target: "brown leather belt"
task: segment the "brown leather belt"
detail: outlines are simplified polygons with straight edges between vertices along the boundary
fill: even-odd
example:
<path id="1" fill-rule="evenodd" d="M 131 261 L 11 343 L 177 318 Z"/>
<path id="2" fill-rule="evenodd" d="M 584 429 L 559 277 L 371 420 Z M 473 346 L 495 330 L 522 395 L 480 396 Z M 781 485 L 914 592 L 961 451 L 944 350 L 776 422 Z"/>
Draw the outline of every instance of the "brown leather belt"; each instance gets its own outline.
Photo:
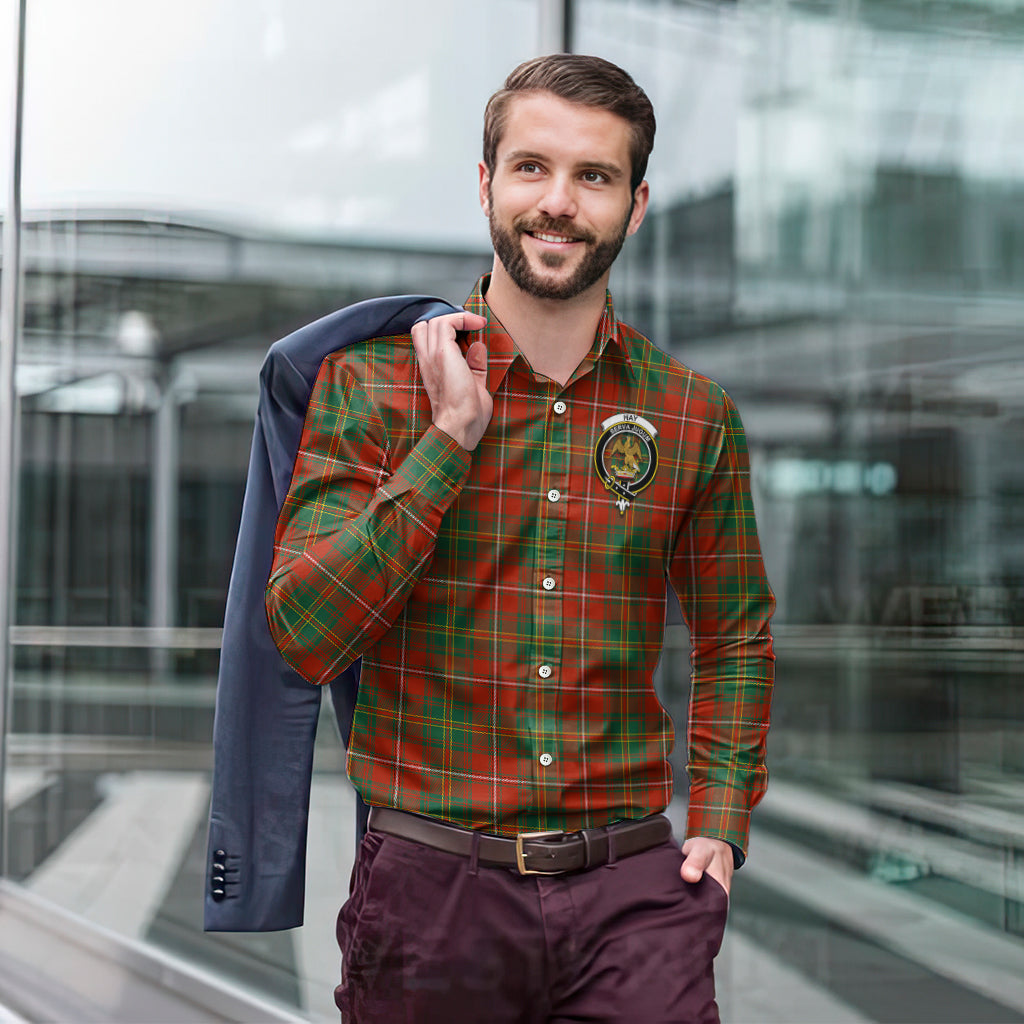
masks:
<path id="1" fill-rule="evenodd" d="M 478 864 L 485 866 L 513 868 L 523 875 L 537 874 L 552 875 L 584 870 L 608 863 L 612 852 L 616 860 L 661 844 L 671 836 L 671 824 L 663 814 L 570 833 L 558 831 L 522 833 L 512 839 L 463 828 L 419 815 L 386 807 L 372 806 L 369 815 L 369 829 L 417 842 L 436 849 L 467 857 L 471 857 L 474 837 L 478 837 Z"/>

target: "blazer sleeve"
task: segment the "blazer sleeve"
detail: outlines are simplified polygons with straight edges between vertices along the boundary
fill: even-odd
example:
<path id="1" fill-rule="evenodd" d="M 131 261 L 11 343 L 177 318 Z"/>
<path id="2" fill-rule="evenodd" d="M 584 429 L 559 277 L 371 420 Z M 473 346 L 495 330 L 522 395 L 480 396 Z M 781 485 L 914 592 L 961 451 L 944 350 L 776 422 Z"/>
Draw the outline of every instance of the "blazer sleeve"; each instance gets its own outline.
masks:
<path id="1" fill-rule="evenodd" d="M 306 838 L 314 742 L 323 689 L 310 685 L 283 661 L 268 631 L 264 600 L 272 562 L 276 522 L 289 485 L 310 393 L 324 357 L 350 343 L 407 332 L 414 322 L 457 310 L 447 302 L 427 296 L 399 296 L 363 302 L 336 312 L 298 330 L 272 346 L 260 374 L 260 392 L 241 519 L 226 606 L 214 721 L 214 758 L 204 900 L 205 931 L 268 931 L 300 926 L 303 920 Z M 358 679 L 358 663 L 338 675 L 330 684 L 341 735 L 347 742 Z"/>

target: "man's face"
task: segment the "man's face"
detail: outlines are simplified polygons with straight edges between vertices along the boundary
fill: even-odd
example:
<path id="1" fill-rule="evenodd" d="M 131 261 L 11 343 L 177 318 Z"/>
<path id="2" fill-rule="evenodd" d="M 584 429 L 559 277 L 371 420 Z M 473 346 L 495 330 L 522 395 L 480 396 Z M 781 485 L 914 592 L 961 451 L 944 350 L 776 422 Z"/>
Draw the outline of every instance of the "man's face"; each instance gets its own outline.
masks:
<path id="1" fill-rule="evenodd" d="M 627 236 L 637 230 L 647 207 L 646 181 L 633 194 L 630 187 L 630 127 L 624 119 L 605 110 L 567 102 L 547 92 L 520 95 L 511 101 L 504 133 L 498 145 L 493 176 L 480 166 L 480 200 L 488 219 L 496 256 L 511 279 L 524 293 L 544 299 L 571 299 L 591 288 L 604 289 L 611 266 Z"/>

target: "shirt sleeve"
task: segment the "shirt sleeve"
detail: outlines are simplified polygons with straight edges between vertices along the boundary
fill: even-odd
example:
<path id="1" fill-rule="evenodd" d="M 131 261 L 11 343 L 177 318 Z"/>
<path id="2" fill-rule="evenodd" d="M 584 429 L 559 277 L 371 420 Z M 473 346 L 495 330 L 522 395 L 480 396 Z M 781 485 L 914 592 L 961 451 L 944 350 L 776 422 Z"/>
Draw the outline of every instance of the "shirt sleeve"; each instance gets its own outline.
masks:
<path id="1" fill-rule="evenodd" d="M 431 424 L 397 467 L 392 467 L 392 450 L 382 419 L 364 388 L 338 360 L 325 360 L 312 394 L 289 489 L 278 519 L 273 566 L 267 587 L 266 604 L 270 632 L 284 659 L 309 682 L 327 683 L 364 652 L 393 625 L 418 579 L 431 562 L 442 517 L 460 491 L 470 466 L 470 455 L 445 433 Z"/>
<path id="2" fill-rule="evenodd" d="M 750 811 L 763 797 L 767 783 L 765 747 L 774 674 L 774 657 L 769 622 L 776 603 L 765 576 L 751 496 L 748 453 L 740 418 L 729 397 L 722 392 L 723 423 L 707 442 L 696 504 L 679 533 L 668 573 L 690 631 L 692 674 L 688 744 L 690 788 L 687 835 L 723 839 L 739 849 L 741 863 L 748 844 Z"/>

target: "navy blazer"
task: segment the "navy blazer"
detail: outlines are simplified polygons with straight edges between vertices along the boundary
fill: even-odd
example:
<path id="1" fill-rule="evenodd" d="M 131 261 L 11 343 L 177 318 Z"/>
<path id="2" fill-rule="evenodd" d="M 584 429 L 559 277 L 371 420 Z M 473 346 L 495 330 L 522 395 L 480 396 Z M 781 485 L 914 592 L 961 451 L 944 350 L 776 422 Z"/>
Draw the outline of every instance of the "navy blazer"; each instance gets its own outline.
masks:
<path id="1" fill-rule="evenodd" d="M 307 825 L 315 734 L 323 688 L 309 684 L 284 662 L 270 635 L 265 608 L 265 590 L 271 569 L 276 521 L 289 486 L 311 391 L 325 356 L 354 342 L 407 333 L 415 322 L 459 310 L 442 299 L 412 295 L 367 300 L 328 315 L 300 329 L 272 345 L 260 371 L 260 392 L 240 526 L 226 605 L 214 721 L 214 758 L 204 910 L 205 931 L 266 931 L 296 927 L 303 922 Z M 358 661 L 329 684 L 341 736 L 348 743 L 358 686 Z M 365 830 L 366 805 L 359 799 L 358 833 Z"/>

